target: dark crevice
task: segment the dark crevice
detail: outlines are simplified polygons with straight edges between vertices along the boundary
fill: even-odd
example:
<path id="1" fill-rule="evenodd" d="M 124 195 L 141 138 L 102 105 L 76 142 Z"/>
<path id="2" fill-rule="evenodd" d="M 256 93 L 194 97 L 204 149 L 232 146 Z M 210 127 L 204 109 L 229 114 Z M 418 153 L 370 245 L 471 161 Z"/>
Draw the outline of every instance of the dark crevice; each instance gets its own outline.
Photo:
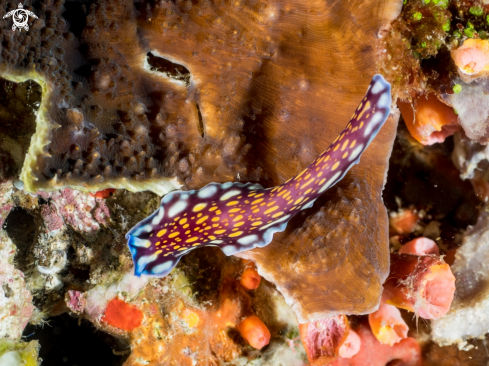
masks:
<path id="1" fill-rule="evenodd" d="M 204 136 L 204 124 L 203 119 L 200 108 L 198 102 L 196 105 L 198 116 L 198 129 L 200 134 L 203 139 Z"/>
<path id="2" fill-rule="evenodd" d="M 19 173 L 36 127 L 36 113 L 41 102 L 42 96 L 41 86 L 32 80 L 28 80 L 20 83 L 16 83 L 0 78 L 0 182 L 10 179 Z"/>
<path id="3" fill-rule="evenodd" d="M 86 17 L 91 5 L 96 1 L 88 0 L 78 0 L 76 1 L 68 1 L 64 2 L 64 8 L 65 10 L 62 15 L 64 19 L 68 21 L 69 26 L 69 30 L 79 39 L 86 24 Z"/>
<path id="4" fill-rule="evenodd" d="M 6 298 L 9 298 L 14 295 L 14 293 L 12 289 L 11 289 L 7 283 L 4 283 L 2 286 L 3 291 Z"/>
<path id="5" fill-rule="evenodd" d="M 191 76 L 189 70 L 183 66 L 179 64 L 174 63 L 164 58 L 156 56 L 149 52 L 147 55 L 147 59 L 152 71 L 156 71 L 162 73 L 169 78 L 184 82 L 187 87 L 189 85 Z"/>
<path id="6" fill-rule="evenodd" d="M 88 320 L 82 320 L 79 324 L 79 320 L 63 313 L 62 315 L 49 318 L 48 325 L 40 326 L 28 325 L 23 332 L 26 341 L 38 340 L 41 346 L 39 355 L 42 360 L 42 366 L 70 366 L 75 365 L 82 366 L 86 365 L 97 366 L 121 366 L 130 354 L 118 355 L 114 354 L 129 350 L 129 345 L 125 342 L 106 333 L 99 331 Z"/>
<path id="7" fill-rule="evenodd" d="M 4 228 L 7 234 L 17 248 L 17 252 L 15 256 L 15 261 L 18 265 L 16 267 L 25 273 L 28 268 L 28 261 L 29 251 L 34 241 L 36 227 L 34 219 L 24 208 L 16 207 L 10 212 L 5 221 Z"/>

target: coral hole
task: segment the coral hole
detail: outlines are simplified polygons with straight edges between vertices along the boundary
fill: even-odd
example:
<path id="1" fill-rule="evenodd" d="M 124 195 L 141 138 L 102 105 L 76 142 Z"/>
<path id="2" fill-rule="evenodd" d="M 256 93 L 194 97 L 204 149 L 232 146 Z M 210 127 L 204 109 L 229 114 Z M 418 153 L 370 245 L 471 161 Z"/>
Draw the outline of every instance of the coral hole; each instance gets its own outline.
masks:
<path id="1" fill-rule="evenodd" d="M 147 60 L 150 67 L 152 71 L 157 71 L 162 73 L 166 76 L 172 79 L 184 82 L 187 87 L 190 82 L 191 75 L 188 69 L 182 65 L 172 62 L 162 57 L 154 55 L 153 53 L 149 52 L 147 55 Z"/>

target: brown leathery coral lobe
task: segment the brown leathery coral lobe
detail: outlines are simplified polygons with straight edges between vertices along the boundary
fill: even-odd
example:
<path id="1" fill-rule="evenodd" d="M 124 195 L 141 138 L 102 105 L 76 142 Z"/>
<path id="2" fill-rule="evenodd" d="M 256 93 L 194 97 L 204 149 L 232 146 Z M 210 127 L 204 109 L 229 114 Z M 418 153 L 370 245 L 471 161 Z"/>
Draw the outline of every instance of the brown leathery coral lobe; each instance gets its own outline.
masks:
<path id="1" fill-rule="evenodd" d="M 43 99 L 37 118 L 37 129 L 21 176 L 27 190 L 52 190 L 67 186 L 94 191 L 110 187 L 124 188 L 135 191 L 149 189 L 161 194 L 184 184 L 189 188 L 199 188 L 211 181 L 257 181 L 266 186 L 278 185 L 300 171 L 329 144 L 350 117 L 376 69 L 378 32 L 400 11 L 400 1 L 337 3 L 287 1 L 275 2 L 171 2 L 141 3 L 100 1 L 89 6 L 47 1 L 33 9 L 39 17 L 26 33 L 3 31 L 2 75 L 11 80 L 35 79 L 43 89 Z M 309 321 L 336 313 L 366 313 L 377 306 L 383 281 L 388 272 L 387 245 L 387 218 L 380 194 L 383 185 L 397 117 L 387 122 L 361 161 L 337 187 L 307 212 L 309 219 L 298 218 L 268 247 L 247 254 L 256 262 L 260 273 L 275 283 L 293 306 L 301 321 Z M 148 53 L 184 67 L 189 73 L 188 83 L 159 70 Z M 74 20 L 74 14 L 85 18 L 83 22 Z"/>

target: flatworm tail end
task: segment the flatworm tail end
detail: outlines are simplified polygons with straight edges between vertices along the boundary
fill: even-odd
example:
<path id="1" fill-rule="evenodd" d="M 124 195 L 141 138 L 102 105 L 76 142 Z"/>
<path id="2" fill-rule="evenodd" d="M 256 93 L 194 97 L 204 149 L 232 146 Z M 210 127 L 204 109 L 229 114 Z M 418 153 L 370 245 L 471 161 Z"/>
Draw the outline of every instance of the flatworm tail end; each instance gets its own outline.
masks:
<path id="1" fill-rule="evenodd" d="M 389 116 L 391 108 L 391 85 L 378 73 L 373 78 L 365 95 L 346 127 L 330 146 L 312 164 L 296 177 L 284 185 L 287 186 L 295 186 L 301 190 L 306 188 L 302 202 L 307 201 L 312 202 L 325 191 L 342 179 L 352 166 L 359 162 L 360 157 L 377 134 Z M 308 181 L 302 185 L 303 179 Z"/>

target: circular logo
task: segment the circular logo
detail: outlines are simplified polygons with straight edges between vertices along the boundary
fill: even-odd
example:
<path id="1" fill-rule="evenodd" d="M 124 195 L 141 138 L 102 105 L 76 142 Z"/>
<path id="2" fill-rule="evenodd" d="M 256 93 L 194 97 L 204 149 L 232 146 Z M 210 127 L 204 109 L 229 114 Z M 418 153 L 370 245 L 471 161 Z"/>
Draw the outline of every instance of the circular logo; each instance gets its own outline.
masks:
<path id="1" fill-rule="evenodd" d="M 9 12 L 3 17 L 4 19 L 9 17 L 12 16 L 13 24 L 12 29 L 14 32 L 17 28 L 20 29 L 25 29 L 27 32 L 29 29 L 29 27 L 27 23 L 28 21 L 29 16 L 33 17 L 34 18 L 38 18 L 34 13 L 28 10 L 24 9 L 23 10 L 23 5 L 19 2 L 18 8 Z"/>

